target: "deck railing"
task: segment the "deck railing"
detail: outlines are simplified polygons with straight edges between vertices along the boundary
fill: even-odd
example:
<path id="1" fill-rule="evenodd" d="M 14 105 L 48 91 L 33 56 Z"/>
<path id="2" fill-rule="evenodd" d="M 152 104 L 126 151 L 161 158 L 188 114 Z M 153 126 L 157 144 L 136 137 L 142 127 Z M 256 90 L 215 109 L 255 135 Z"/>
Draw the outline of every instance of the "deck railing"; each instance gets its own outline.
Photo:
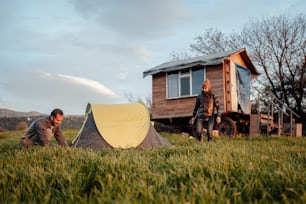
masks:
<path id="1" fill-rule="evenodd" d="M 272 94 L 270 94 L 270 99 L 268 103 L 267 112 L 267 135 L 271 133 L 272 128 L 271 123 L 273 123 L 274 125 L 273 117 L 276 110 L 278 114 L 277 129 L 277 134 L 280 135 L 284 133 L 281 127 L 284 127 L 284 115 L 291 118 L 290 119 L 290 136 L 292 136 L 293 132 L 293 127 L 295 123 L 294 118 L 295 115 L 298 119 L 300 116 L 290 108 L 283 102 L 277 98 Z M 259 118 L 261 118 L 262 109 L 261 105 L 261 101 L 259 97 L 258 102 L 259 102 L 258 109 Z"/>

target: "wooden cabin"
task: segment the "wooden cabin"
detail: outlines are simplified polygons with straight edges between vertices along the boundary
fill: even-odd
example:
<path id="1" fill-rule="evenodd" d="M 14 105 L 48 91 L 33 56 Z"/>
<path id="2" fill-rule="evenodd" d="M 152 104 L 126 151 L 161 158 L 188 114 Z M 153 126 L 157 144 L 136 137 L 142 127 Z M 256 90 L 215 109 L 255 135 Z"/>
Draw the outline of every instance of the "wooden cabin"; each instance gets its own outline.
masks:
<path id="1" fill-rule="evenodd" d="M 244 48 L 232 51 L 228 51 L 176 61 L 166 62 L 143 72 L 143 77 L 152 75 L 152 120 L 168 124 L 176 124 L 180 126 L 188 125 L 188 122 L 192 115 L 196 97 L 201 91 L 201 85 L 205 79 L 211 80 L 212 90 L 217 96 L 220 103 L 220 111 L 222 114 L 222 121 L 225 127 L 234 125 L 236 127 L 230 127 L 227 134 L 235 134 L 236 130 L 240 128 L 240 120 L 247 120 L 243 122 L 248 126 L 251 111 L 250 94 L 250 80 L 259 74 L 249 58 Z M 232 121 L 225 121 L 229 119 Z"/>

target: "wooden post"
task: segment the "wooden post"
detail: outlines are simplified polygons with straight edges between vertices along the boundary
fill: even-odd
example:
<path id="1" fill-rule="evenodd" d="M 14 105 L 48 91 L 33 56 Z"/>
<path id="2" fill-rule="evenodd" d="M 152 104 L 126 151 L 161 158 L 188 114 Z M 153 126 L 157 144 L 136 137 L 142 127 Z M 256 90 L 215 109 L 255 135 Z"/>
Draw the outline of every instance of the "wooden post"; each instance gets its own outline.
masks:
<path id="1" fill-rule="evenodd" d="M 297 123 L 295 124 L 296 128 L 294 129 L 296 129 L 295 136 L 298 137 L 302 137 L 302 123 Z"/>

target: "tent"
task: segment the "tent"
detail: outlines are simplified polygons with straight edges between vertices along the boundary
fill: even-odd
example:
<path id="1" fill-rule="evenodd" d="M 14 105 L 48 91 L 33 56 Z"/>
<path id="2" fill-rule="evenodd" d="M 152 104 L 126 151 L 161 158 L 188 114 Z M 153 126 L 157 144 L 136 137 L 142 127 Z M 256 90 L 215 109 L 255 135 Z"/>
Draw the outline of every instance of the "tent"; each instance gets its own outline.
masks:
<path id="1" fill-rule="evenodd" d="M 75 147 L 88 148 L 96 150 L 107 148 L 120 148 L 124 149 L 133 148 L 141 149 L 145 148 L 163 146 L 170 146 L 171 144 L 157 132 L 150 122 L 149 112 L 144 104 L 140 103 L 118 104 L 92 104 L 88 103 L 83 124 L 79 132 L 76 137 L 72 142 L 72 146 Z"/>

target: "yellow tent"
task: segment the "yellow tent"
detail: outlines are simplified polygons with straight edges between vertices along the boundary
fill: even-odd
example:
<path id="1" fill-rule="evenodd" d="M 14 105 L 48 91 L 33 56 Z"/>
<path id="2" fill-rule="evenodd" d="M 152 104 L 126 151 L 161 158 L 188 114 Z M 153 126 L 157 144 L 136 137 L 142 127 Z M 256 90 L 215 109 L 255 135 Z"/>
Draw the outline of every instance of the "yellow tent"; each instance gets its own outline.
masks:
<path id="1" fill-rule="evenodd" d="M 76 137 L 72 142 L 72 147 L 78 147 L 95 149 L 112 148 L 120 148 L 124 149 L 131 148 L 143 148 L 161 146 L 169 146 L 171 144 L 159 134 L 151 124 L 148 109 L 141 103 L 117 104 L 92 104 L 88 103 L 86 110 L 85 118 L 82 127 Z"/>

